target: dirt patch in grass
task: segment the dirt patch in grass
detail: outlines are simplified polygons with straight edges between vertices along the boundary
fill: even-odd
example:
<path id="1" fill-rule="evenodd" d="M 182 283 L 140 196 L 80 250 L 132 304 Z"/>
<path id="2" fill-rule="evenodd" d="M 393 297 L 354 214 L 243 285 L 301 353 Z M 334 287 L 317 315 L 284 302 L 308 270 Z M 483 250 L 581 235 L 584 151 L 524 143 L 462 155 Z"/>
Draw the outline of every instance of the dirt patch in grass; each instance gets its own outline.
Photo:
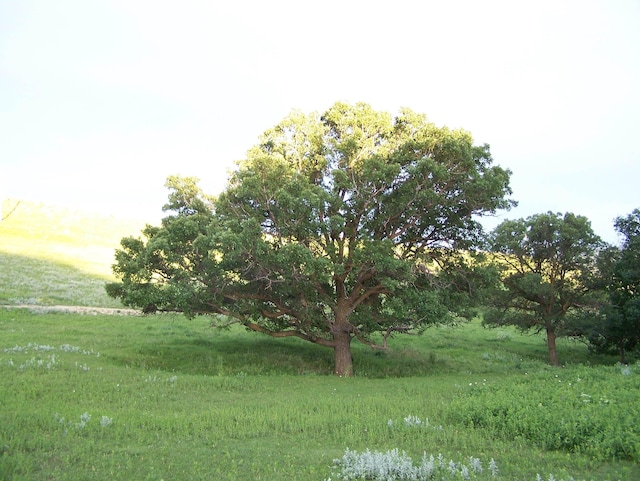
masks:
<path id="1" fill-rule="evenodd" d="M 23 304 L 17 304 L 13 305 L 1 305 L 0 308 L 9 309 L 25 309 L 35 313 L 68 313 L 90 315 L 122 315 L 137 316 L 142 315 L 141 311 L 127 308 L 111 308 L 97 307 L 75 306 L 63 306 L 59 305 L 53 306 Z"/>

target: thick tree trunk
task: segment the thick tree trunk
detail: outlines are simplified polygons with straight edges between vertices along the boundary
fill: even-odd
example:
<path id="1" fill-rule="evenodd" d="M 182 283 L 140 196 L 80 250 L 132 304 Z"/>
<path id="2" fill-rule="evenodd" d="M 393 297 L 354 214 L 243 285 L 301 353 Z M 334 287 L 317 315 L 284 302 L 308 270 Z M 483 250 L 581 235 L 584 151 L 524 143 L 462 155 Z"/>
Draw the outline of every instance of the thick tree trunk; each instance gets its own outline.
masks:
<path id="1" fill-rule="evenodd" d="M 549 357 L 551 365 L 558 366 L 558 362 L 556 346 L 556 335 L 554 327 L 547 327 L 546 329 L 548 349 L 549 353 Z"/>
<path id="2" fill-rule="evenodd" d="M 334 374 L 343 377 L 353 377 L 353 362 L 350 347 L 352 338 L 348 330 L 334 331 L 333 335 L 334 347 L 334 357 L 335 365 Z"/>

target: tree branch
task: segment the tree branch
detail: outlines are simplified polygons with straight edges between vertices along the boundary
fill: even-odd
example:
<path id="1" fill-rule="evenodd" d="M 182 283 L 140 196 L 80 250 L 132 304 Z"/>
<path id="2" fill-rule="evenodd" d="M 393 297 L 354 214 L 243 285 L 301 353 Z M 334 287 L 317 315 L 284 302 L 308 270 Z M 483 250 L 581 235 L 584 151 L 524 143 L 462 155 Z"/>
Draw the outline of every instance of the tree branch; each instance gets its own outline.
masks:
<path id="1" fill-rule="evenodd" d="M 330 340 L 297 331 L 290 330 L 282 331 L 272 331 L 259 324 L 252 322 L 240 322 L 246 327 L 256 332 L 262 333 L 271 336 L 269 337 L 279 338 L 294 337 L 327 347 L 334 347 L 334 342 Z"/>
<path id="2" fill-rule="evenodd" d="M 2 216 L 1 220 L 0 221 L 2 221 L 6 220 L 9 216 L 13 214 L 20 204 L 22 202 L 19 200 L 14 206 L 6 215 Z M 0 210 L 1 212 L 1 208 Z"/>

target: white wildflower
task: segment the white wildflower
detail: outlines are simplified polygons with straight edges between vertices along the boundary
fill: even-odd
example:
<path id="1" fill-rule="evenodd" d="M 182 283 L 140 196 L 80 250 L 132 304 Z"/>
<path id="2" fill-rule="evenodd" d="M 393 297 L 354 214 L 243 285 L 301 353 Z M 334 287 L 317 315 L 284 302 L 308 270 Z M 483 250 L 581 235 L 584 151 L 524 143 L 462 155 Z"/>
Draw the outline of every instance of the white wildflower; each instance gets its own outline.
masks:
<path id="1" fill-rule="evenodd" d="M 107 427 L 111 425 L 113 421 L 112 418 L 110 418 L 106 416 L 103 415 L 101 418 L 100 423 L 101 427 Z"/>
<path id="2" fill-rule="evenodd" d="M 497 476 L 498 472 L 499 472 L 497 464 L 493 458 L 491 458 L 489 465 L 489 469 L 493 477 Z"/>
<path id="3" fill-rule="evenodd" d="M 473 471 L 479 473 L 483 471 L 482 465 L 480 459 L 471 456 L 469 459 L 470 466 Z"/>

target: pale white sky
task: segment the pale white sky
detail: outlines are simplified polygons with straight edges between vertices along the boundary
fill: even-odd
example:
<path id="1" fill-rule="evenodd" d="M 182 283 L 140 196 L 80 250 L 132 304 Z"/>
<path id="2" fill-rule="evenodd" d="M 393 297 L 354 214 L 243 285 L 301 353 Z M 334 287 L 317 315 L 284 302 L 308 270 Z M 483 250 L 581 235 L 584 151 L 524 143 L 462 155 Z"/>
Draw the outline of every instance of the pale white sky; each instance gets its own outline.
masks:
<path id="1" fill-rule="evenodd" d="M 498 219 L 522 217 L 548 210 L 586 215 L 597 233 L 614 243 L 613 218 L 640 206 L 640 4 L 639 0 L 445 1 L 274 0 L 270 1 L 0 0 L 0 198 L 19 198 L 156 221 L 168 194 L 162 185 L 169 174 L 198 175 L 205 190 L 214 194 L 224 187 L 227 169 L 253 145 L 261 132 L 274 125 L 293 109 L 322 112 L 336 101 L 367 102 L 375 108 L 396 113 L 403 105 L 425 114 L 437 124 L 469 129 L 478 143 L 489 142 L 496 164 L 513 170 L 512 185 L 519 207 Z"/>

